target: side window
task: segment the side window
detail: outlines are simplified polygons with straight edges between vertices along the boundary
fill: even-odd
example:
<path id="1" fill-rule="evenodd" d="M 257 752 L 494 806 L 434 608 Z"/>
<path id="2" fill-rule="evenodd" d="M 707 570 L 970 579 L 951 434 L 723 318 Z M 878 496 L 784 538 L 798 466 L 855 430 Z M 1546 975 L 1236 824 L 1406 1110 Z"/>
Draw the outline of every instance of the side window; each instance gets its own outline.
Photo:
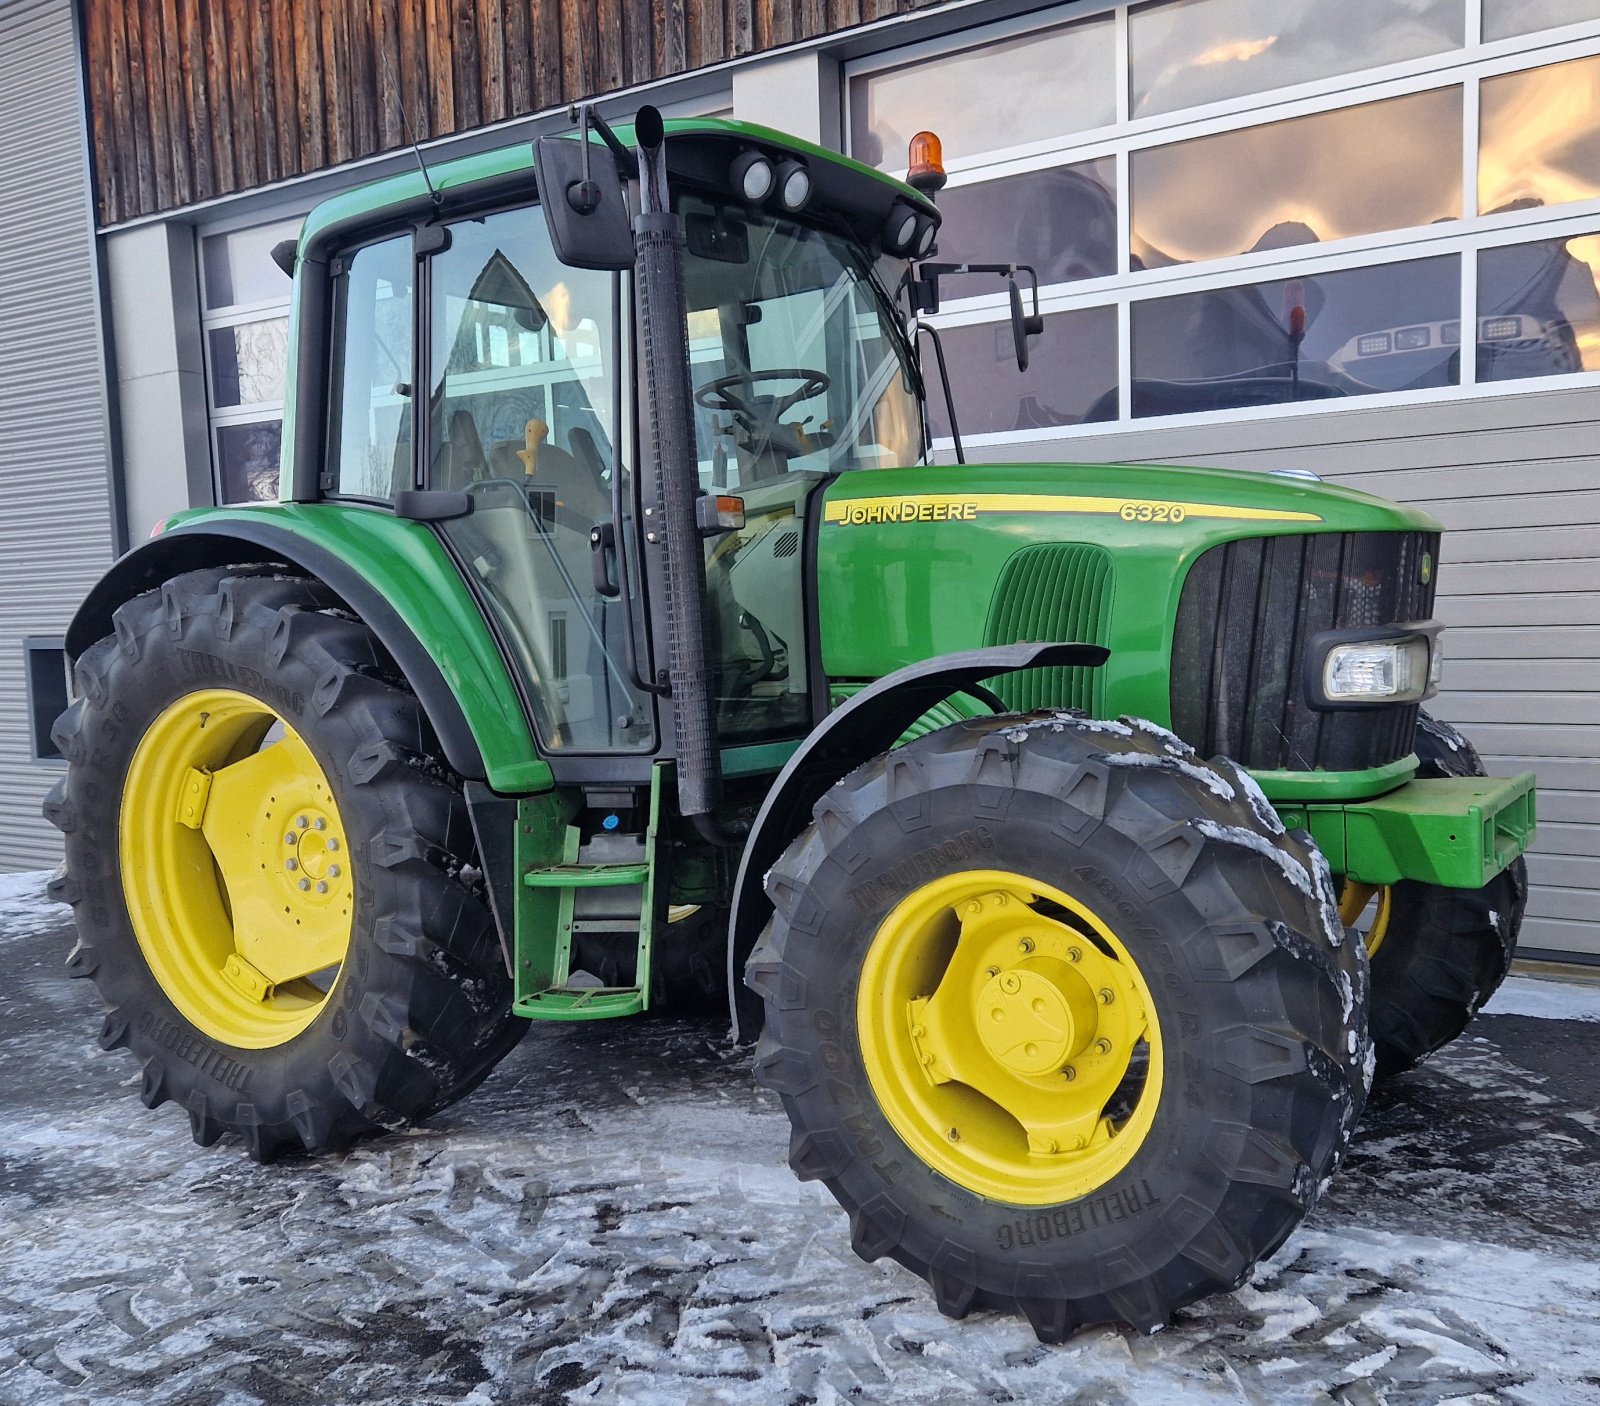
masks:
<path id="1" fill-rule="evenodd" d="M 413 243 L 408 235 L 361 248 L 348 257 L 335 289 L 329 480 L 333 491 L 342 496 L 388 499 L 396 489 L 410 487 L 412 471 L 412 319 Z"/>

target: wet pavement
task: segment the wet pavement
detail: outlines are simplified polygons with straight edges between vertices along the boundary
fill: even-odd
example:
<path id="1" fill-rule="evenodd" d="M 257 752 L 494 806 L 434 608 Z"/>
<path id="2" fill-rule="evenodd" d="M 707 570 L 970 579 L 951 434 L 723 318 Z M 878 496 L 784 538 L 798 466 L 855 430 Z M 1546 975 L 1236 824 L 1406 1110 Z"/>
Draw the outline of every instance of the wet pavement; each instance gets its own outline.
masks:
<path id="1" fill-rule="evenodd" d="M 97 1049 L 98 998 L 61 964 L 71 942 L 65 912 L 44 903 L 42 875 L 0 877 L 0 1405 L 158 1403 L 164 1406 L 297 1406 L 301 1403 L 661 1403 L 1016 1402 L 1110 1406 L 1176 1403 L 1600 1406 L 1600 989 L 1517 978 L 1456 1046 L 1376 1093 L 1348 1162 L 1306 1224 L 1244 1289 L 1200 1302 L 1152 1339 L 1101 1329 L 1044 1349 L 1020 1320 L 980 1313 L 957 1325 L 938 1316 L 921 1282 L 891 1264 L 856 1260 L 843 1217 L 821 1188 L 796 1182 L 786 1167 L 787 1121 L 713 1022 L 655 1019 L 537 1029 L 472 1097 L 422 1128 L 336 1156 L 255 1167 L 232 1140 L 197 1149 L 180 1109 L 144 1110 L 132 1060 Z"/>

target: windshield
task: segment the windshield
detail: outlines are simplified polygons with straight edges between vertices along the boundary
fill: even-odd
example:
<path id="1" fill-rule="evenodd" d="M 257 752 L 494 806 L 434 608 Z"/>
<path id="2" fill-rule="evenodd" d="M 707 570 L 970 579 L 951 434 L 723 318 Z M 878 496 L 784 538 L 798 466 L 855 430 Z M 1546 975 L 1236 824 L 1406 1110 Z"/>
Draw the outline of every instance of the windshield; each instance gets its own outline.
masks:
<path id="1" fill-rule="evenodd" d="M 736 487 L 797 472 L 829 472 L 916 464 L 924 455 L 921 414 L 903 335 L 877 289 L 863 253 L 851 240 L 780 215 L 688 194 L 679 201 L 686 237 L 685 274 L 698 455 L 703 488 Z"/>

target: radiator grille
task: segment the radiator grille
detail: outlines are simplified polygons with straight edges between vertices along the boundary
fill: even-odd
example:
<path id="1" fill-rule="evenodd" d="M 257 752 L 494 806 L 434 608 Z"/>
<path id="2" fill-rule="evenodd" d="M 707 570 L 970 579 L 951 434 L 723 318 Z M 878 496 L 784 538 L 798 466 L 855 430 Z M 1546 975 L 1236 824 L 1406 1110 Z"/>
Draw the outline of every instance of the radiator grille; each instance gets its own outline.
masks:
<path id="1" fill-rule="evenodd" d="M 1433 572 L 1425 583 L 1420 561 L 1425 552 L 1436 564 L 1439 536 L 1425 533 L 1351 533 L 1252 538 L 1212 547 L 1193 566 L 1183 588 L 1174 641 L 1170 692 L 1174 730 L 1205 756 L 1223 754 L 1258 770 L 1359 770 L 1398 760 L 1411 752 L 1418 706 L 1398 705 L 1336 711 L 1315 711 L 1306 703 L 1301 674 L 1308 641 L 1320 631 L 1430 619 L 1434 595 Z"/>
<path id="2" fill-rule="evenodd" d="M 1008 559 L 997 584 L 986 629 L 986 643 L 993 645 L 1035 641 L 1103 643 L 1112 579 L 1110 558 L 1102 548 L 1080 544 L 1041 544 L 1024 548 Z M 994 690 L 1011 709 L 1021 711 L 1050 707 L 1072 707 L 1097 711 L 1101 671 L 1079 666 L 1022 671 L 994 681 Z"/>

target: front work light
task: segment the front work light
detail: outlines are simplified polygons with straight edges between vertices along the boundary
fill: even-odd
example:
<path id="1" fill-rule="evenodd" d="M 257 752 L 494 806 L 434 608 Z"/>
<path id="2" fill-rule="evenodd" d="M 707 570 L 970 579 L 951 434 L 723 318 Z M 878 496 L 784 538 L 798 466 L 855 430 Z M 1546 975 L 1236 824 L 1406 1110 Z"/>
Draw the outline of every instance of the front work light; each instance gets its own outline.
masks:
<path id="1" fill-rule="evenodd" d="M 748 204 L 758 204 L 765 201 L 772 192 L 776 183 L 776 176 L 771 163 L 760 152 L 749 150 L 736 157 L 730 168 L 730 183 L 734 191 Z"/>
<path id="2" fill-rule="evenodd" d="M 883 240 L 890 253 L 903 254 L 909 250 L 917 233 L 918 217 L 913 210 L 902 204 L 895 204 L 883 226 Z"/>
<path id="3" fill-rule="evenodd" d="M 1321 692 L 1330 704 L 1421 702 L 1430 692 L 1435 679 L 1431 665 L 1432 650 L 1428 636 L 1419 634 L 1396 639 L 1339 644 L 1329 649 L 1324 659 L 1321 674 Z"/>
<path id="4" fill-rule="evenodd" d="M 808 203 L 812 193 L 812 182 L 807 168 L 798 161 L 786 160 L 777 167 L 776 180 L 779 201 L 787 211 L 799 211 Z"/>

